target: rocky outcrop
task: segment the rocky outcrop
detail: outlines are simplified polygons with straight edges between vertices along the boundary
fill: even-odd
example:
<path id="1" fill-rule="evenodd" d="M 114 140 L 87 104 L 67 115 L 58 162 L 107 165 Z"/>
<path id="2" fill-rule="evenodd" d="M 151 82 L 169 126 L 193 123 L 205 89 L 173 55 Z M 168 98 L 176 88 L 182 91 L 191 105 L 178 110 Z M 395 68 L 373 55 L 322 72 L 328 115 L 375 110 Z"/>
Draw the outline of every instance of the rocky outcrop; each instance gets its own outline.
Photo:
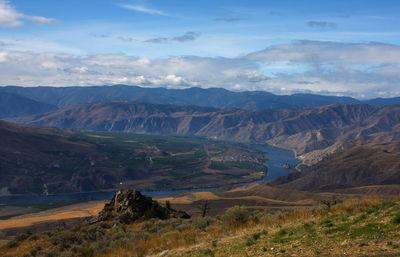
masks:
<path id="1" fill-rule="evenodd" d="M 153 199 L 142 194 L 136 190 L 118 190 L 111 201 L 105 205 L 103 210 L 99 214 L 97 221 L 113 220 L 117 219 L 124 223 L 132 223 L 136 221 L 149 219 L 154 218 L 162 219 L 177 218 L 191 218 L 188 214 L 182 211 L 177 211 L 170 208 L 166 208 L 162 206 L 156 201 L 152 200 Z"/>

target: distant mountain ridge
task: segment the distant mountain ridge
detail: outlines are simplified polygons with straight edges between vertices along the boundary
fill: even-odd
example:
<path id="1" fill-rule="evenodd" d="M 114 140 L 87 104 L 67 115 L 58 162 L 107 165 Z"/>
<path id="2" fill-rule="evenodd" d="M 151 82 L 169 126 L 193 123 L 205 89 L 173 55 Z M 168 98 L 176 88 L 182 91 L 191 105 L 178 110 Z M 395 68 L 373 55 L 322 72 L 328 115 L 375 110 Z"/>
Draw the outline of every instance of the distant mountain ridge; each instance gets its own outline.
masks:
<path id="1" fill-rule="evenodd" d="M 177 89 L 155 88 L 146 88 L 135 86 L 115 85 L 113 86 L 63 87 L 22 87 L 12 86 L 0 87 L 0 95 L 6 93 L 26 98 L 41 103 L 46 104 L 60 108 L 64 108 L 75 105 L 100 102 L 123 101 L 133 101 L 156 104 L 170 104 L 183 106 L 192 105 L 216 108 L 234 108 L 253 111 L 256 111 L 279 108 L 292 108 L 321 106 L 333 104 L 366 104 L 378 106 L 393 104 L 400 104 L 400 97 L 384 99 L 380 98 L 362 101 L 349 97 L 325 96 L 321 95 L 309 94 L 277 95 L 263 91 L 253 91 L 235 92 L 220 88 L 213 88 L 205 89 L 199 88 Z M 15 113 L 10 113 L 2 118 L 21 116 L 34 114 L 30 112 L 21 113 L 15 110 Z M 34 113 L 42 113 L 41 109 Z"/>
<path id="2" fill-rule="evenodd" d="M 6 118 L 22 116 L 30 115 L 39 113 L 43 113 L 53 111 L 58 109 L 57 106 L 37 101 L 17 94 L 4 92 L 0 92 L 0 118 Z"/>
<path id="3" fill-rule="evenodd" d="M 158 105 L 132 102 L 111 102 L 80 105 L 49 113 L 20 118 L 13 120 L 22 123 L 70 129 L 85 130 L 106 131 L 199 136 L 217 139 L 249 143 L 266 143 L 293 150 L 300 155 L 318 149 L 325 148 L 339 141 L 350 139 L 364 139 L 383 132 L 392 133 L 400 131 L 400 106 L 395 105 L 379 107 L 367 105 L 333 105 L 318 107 L 307 107 L 295 109 L 275 109 L 257 112 L 234 109 L 219 109 L 191 106 Z"/>

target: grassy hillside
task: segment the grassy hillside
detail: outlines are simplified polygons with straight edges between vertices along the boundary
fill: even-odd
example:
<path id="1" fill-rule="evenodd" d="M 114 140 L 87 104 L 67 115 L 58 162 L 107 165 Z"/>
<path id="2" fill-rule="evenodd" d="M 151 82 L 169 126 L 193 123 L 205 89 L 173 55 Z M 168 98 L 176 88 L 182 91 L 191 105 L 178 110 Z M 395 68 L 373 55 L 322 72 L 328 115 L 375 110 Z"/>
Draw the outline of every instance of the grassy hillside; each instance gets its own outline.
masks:
<path id="1" fill-rule="evenodd" d="M 0 247 L 0 256 L 386 256 L 400 256 L 400 201 L 368 200 L 347 200 L 343 202 L 325 202 L 309 208 L 291 208 L 250 213 L 245 207 L 233 207 L 223 215 L 212 218 L 195 217 L 189 220 L 173 219 L 161 221 L 155 219 L 128 225 L 113 221 L 82 225 L 69 230 L 61 230 L 32 235 L 28 233 L 19 236 Z"/>

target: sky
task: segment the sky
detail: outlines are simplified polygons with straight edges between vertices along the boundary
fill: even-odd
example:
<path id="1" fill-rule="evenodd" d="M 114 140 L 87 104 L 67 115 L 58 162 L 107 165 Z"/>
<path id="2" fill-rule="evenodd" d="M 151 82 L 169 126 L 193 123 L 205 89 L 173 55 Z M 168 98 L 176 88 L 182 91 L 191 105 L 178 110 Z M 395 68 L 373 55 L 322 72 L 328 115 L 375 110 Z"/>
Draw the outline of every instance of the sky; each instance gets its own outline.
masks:
<path id="1" fill-rule="evenodd" d="M 333 1 L 305 0 L 256 1 L 252 0 L 191 1 L 177 0 L 79 0 L 0 0 L 0 85 L 35 86 L 82 86 L 122 84 L 149 87 L 183 88 L 194 87 L 220 87 L 235 91 L 256 90 L 267 91 L 277 94 L 310 93 L 350 96 L 361 99 L 400 96 L 400 0 L 337 0 Z"/>

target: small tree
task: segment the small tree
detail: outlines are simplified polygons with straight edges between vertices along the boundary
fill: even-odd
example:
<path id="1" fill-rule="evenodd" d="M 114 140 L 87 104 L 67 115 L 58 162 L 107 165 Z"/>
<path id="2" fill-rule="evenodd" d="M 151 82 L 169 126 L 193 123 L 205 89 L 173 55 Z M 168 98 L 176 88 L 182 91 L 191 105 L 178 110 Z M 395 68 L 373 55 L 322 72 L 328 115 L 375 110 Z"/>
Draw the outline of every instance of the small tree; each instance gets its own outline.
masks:
<path id="1" fill-rule="evenodd" d="M 334 200 L 321 200 L 321 204 L 325 205 L 327 207 L 328 211 L 329 211 L 331 207 L 339 203 L 340 202 L 336 199 L 332 199 Z"/>

